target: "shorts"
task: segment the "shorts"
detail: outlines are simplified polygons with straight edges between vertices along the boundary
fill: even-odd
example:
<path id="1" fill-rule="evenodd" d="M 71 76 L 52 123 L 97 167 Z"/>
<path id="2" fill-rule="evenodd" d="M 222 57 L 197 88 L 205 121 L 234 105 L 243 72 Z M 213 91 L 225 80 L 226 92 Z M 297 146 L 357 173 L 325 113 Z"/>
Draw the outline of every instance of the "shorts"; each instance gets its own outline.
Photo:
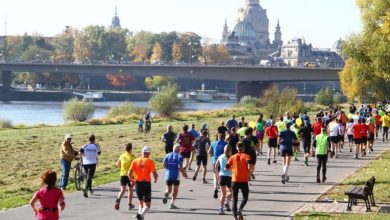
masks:
<path id="1" fill-rule="evenodd" d="M 151 183 L 149 182 L 144 181 L 140 182 L 138 180 L 135 184 L 135 187 L 138 200 L 145 202 L 151 202 Z"/>
<path id="2" fill-rule="evenodd" d="M 381 125 L 380 127 L 380 125 L 376 125 L 376 129 L 377 131 L 380 130 Z"/>
<path id="3" fill-rule="evenodd" d="M 201 156 L 202 155 L 197 155 L 196 158 L 196 165 L 199 166 L 202 164 L 204 166 L 208 165 L 207 164 L 207 160 L 208 161 L 207 155 Z"/>
<path id="4" fill-rule="evenodd" d="M 303 148 L 305 153 L 310 153 L 311 140 L 310 138 L 308 139 L 304 139 L 303 142 Z"/>
<path id="5" fill-rule="evenodd" d="M 184 158 L 190 158 L 191 156 L 191 152 L 180 152 L 180 155 Z"/>
<path id="6" fill-rule="evenodd" d="M 293 142 L 292 146 L 295 147 L 299 147 L 300 146 L 300 142 L 298 141 L 294 142 Z"/>
<path id="7" fill-rule="evenodd" d="M 222 186 L 228 186 L 226 187 L 231 188 L 231 183 L 232 177 L 228 176 L 220 176 L 219 179 L 219 185 Z"/>
<path id="8" fill-rule="evenodd" d="M 356 144 L 361 144 L 362 143 L 362 139 L 360 138 L 354 138 L 355 145 Z"/>
<path id="9" fill-rule="evenodd" d="M 361 139 L 361 143 L 363 144 L 367 144 L 367 137 L 365 136 L 364 135 Z"/>
<path id="10" fill-rule="evenodd" d="M 339 138 L 339 142 L 344 142 L 344 139 L 345 135 L 339 135 L 338 138 Z"/>
<path id="11" fill-rule="evenodd" d="M 166 179 L 166 185 L 168 186 L 172 186 L 172 185 L 176 186 L 180 185 L 180 180 L 172 180 L 168 179 L 167 181 Z"/>
<path id="12" fill-rule="evenodd" d="M 287 156 L 293 156 L 293 150 L 291 149 L 284 149 L 286 148 L 279 150 L 281 151 L 281 155 L 282 157 Z"/>
<path id="13" fill-rule="evenodd" d="M 348 138 L 349 142 L 353 142 L 354 141 L 353 136 L 354 135 L 348 135 Z"/>
<path id="14" fill-rule="evenodd" d="M 339 143 L 339 137 L 337 136 L 330 136 L 330 141 L 333 143 L 337 143 L 335 144 Z"/>
<path id="15" fill-rule="evenodd" d="M 275 138 L 269 138 L 268 142 L 268 146 L 271 148 L 276 148 L 277 146 L 277 139 Z"/>
<path id="16" fill-rule="evenodd" d="M 121 186 L 126 186 L 126 185 L 130 187 L 131 186 L 131 182 L 128 176 L 121 176 L 120 178 L 120 182 Z"/>
<path id="17" fill-rule="evenodd" d="M 375 136 L 375 134 L 373 133 L 371 134 L 369 134 L 368 141 L 370 142 L 374 142 Z"/>
<path id="18" fill-rule="evenodd" d="M 264 132 L 262 131 L 256 131 L 256 135 L 257 139 L 262 140 L 263 140 L 264 136 Z"/>

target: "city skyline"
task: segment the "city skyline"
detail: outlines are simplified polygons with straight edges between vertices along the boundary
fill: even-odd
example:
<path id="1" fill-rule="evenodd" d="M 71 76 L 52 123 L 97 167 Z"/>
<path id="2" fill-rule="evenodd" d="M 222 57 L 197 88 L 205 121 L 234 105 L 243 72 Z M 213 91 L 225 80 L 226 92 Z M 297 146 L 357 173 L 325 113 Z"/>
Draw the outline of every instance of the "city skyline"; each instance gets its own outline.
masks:
<path id="1" fill-rule="evenodd" d="M 118 15 L 121 20 L 121 26 L 135 32 L 143 30 L 157 33 L 174 31 L 181 32 L 194 32 L 205 38 L 211 38 L 215 43 L 220 41 L 225 18 L 231 31 L 234 27 L 238 9 L 244 6 L 244 0 L 215 0 L 211 1 L 203 0 L 183 0 L 149 1 L 133 0 L 99 1 L 85 0 L 81 1 L 71 0 L 59 0 L 55 1 L 41 0 L 34 1 L 12 0 L 4 0 L 3 7 L 3 15 L 0 20 L 2 29 L 0 35 L 4 35 L 6 30 L 8 35 L 17 35 L 38 33 L 44 36 L 53 36 L 63 31 L 67 25 L 79 29 L 89 25 L 102 25 L 108 27 L 114 14 L 116 5 L 118 9 Z M 353 32 L 360 32 L 361 26 L 359 10 L 355 4 L 355 0 L 338 1 L 334 0 L 296 0 L 292 1 L 282 0 L 260 0 L 260 5 L 266 9 L 270 24 L 269 31 L 271 40 L 278 19 L 280 22 L 283 41 L 287 42 L 296 37 L 304 38 L 315 47 L 328 48 L 332 47 L 333 43 L 340 38 L 344 38 Z M 17 7 L 24 3 L 24 8 Z"/>

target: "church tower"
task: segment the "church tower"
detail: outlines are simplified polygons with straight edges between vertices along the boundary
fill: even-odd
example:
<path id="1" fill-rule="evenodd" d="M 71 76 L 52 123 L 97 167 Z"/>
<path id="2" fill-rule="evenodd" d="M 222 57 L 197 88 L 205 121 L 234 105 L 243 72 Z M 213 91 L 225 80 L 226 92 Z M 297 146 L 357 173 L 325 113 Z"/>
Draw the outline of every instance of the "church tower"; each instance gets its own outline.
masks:
<path id="1" fill-rule="evenodd" d="M 228 41 L 229 33 L 227 24 L 227 20 L 225 18 L 225 24 L 223 28 L 222 37 L 222 41 L 220 42 L 224 43 Z"/>
<path id="2" fill-rule="evenodd" d="M 115 15 L 112 19 L 111 26 L 111 28 L 120 28 L 120 20 L 118 16 L 117 9 L 117 7 L 115 7 Z"/>
<path id="3" fill-rule="evenodd" d="M 283 44 L 282 38 L 282 34 L 279 22 L 279 20 L 278 20 L 276 28 L 274 35 L 273 47 L 280 49 Z"/>

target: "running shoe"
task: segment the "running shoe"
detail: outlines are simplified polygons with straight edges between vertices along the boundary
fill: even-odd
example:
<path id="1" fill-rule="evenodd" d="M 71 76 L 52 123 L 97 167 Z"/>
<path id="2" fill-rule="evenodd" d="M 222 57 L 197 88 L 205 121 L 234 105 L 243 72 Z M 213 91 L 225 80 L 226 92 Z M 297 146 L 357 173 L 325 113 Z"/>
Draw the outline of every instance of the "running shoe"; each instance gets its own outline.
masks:
<path id="1" fill-rule="evenodd" d="M 321 181 L 320 177 L 318 175 L 316 179 L 317 183 L 320 183 Z"/>
<path id="2" fill-rule="evenodd" d="M 216 199 L 218 198 L 218 189 L 216 189 L 215 188 L 213 197 Z"/>
<path id="3" fill-rule="evenodd" d="M 209 182 L 207 180 L 203 178 L 203 184 L 207 184 Z"/>
<path id="4" fill-rule="evenodd" d="M 255 180 L 256 179 L 254 174 L 252 172 L 251 175 L 252 180 Z"/>
<path id="5" fill-rule="evenodd" d="M 238 218 L 239 220 L 243 220 L 244 218 L 243 217 L 242 210 L 238 210 L 237 213 Z"/>
<path id="6" fill-rule="evenodd" d="M 282 184 L 285 184 L 286 182 L 284 173 L 283 175 L 281 175 L 282 180 Z"/>
<path id="7" fill-rule="evenodd" d="M 81 190 L 83 191 L 83 196 L 86 198 L 88 198 L 88 194 L 86 189 Z"/>
<path id="8" fill-rule="evenodd" d="M 287 183 L 289 180 L 289 176 L 286 176 L 285 179 Z"/>
<path id="9" fill-rule="evenodd" d="M 93 195 L 94 193 L 94 192 L 91 188 L 89 191 L 90 195 Z"/>
<path id="10" fill-rule="evenodd" d="M 195 174 L 192 179 L 194 180 L 192 181 L 196 181 L 197 175 L 198 174 Z"/>
<path id="11" fill-rule="evenodd" d="M 327 179 L 328 178 L 324 177 L 322 178 L 322 182 L 325 182 Z"/>
<path id="12" fill-rule="evenodd" d="M 163 204 L 166 204 L 167 203 L 169 194 L 166 192 L 165 192 L 163 200 Z"/>
<path id="13" fill-rule="evenodd" d="M 308 160 L 305 160 L 304 164 L 307 168 L 308 164 Z"/>
<path id="14" fill-rule="evenodd" d="M 220 215 L 224 215 L 225 213 L 223 208 L 219 208 L 219 210 L 218 214 Z"/>
<path id="15" fill-rule="evenodd" d="M 137 220 L 143 220 L 144 218 L 141 214 L 137 214 L 136 216 Z"/>
<path id="16" fill-rule="evenodd" d="M 169 207 L 169 209 L 178 209 L 178 207 L 171 203 Z"/>
<path id="17" fill-rule="evenodd" d="M 229 202 L 226 202 L 224 206 L 225 206 L 227 212 L 228 210 L 228 212 L 232 211 L 230 207 L 230 206 Z"/>
<path id="18" fill-rule="evenodd" d="M 297 159 L 295 156 L 294 161 L 299 161 L 298 158 Z"/>
<path id="19" fill-rule="evenodd" d="M 131 204 L 128 205 L 128 210 L 131 210 L 135 208 L 135 205 Z"/>
<path id="20" fill-rule="evenodd" d="M 350 152 L 352 152 L 352 149 L 350 149 Z"/>
<path id="21" fill-rule="evenodd" d="M 358 154 L 355 154 L 355 155 L 354 159 L 358 159 Z"/>
<path id="22" fill-rule="evenodd" d="M 193 169 L 190 167 L 187 169 L 191 171 Z"/>
<path id="23" fill-rule="evenodd" d="M 120 199 L 116 199 L 115 206 L 114 205 L 115 210 L 119 210 L 120 204 Z"/>
<path id="24" fill-rule="evenodd" d="M 272 160 L 274 161 L 272 162 L 276 164 L 278 162 L 276 160 Z"/>
<path id="25" fill-rule="evenodd" d="M 269 158 L 267 164 L 270 165 L 270 160 Z"/>

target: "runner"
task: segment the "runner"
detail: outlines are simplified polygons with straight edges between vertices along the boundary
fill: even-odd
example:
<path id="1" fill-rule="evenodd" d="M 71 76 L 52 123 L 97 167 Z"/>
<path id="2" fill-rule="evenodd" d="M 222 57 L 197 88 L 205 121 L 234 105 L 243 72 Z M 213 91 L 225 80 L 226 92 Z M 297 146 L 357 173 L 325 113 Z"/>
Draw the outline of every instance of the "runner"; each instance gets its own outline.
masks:
<path id="1" fill-rule="evenodd" d="M 244 123 L 244 125 L 238 129 L 237 133 L 238 133 L 241 139 L 245 137 L 245 133 L 248 128 L 248 124 L 246 123 Z"/>
<path id="2" fill-rule="evenodd" d="M 302 136 L 302 143 L 304 151 L 304 165 L 307 166 L 308 166 L 308 161 L 310 150 L 311 145 L 312 131 L 313 131 L 309 121 L 305 120 L 303 120 L 304 126 L 300 129 L 298 133 Z"/>
<path id="3" fill-rule="evenodd" d="M 241 128 L 245 126 L 245 124 L 247 124 L 245 121 L 245 117 L 243 116 L 242 115 L 241 120 L 238 124 L 238 128 Z"/>
<path id="4" fill-rule="evenodd" d="M 259 143 L 258 144 L 258 139 L 254 136 L 253 135 L 253 130 L 250 126 L 246 131 L 245 134 L 245 138 L 242 139 L 242 143 L 244 144 L 245 149 L 245 153 L 249 155 L 251 158 L 251 162 L 253 166 L 253 168 L 250 174 L 251 179 L 254 180 L 255 178 L 254 174 L 253 174 L 255 167 L 257 159 L 256 153 L 256 149 Z"/>
<path id="5" fill-rule="evenodd" d="M 374 118 L 370 118 L 368 124 L 368 141 L 369 153 L 373 152 L 373 145 L 375 137 L 376 129 L 375 120 Z"/>
<path id="6" fill-rule="evenodd" d="M 226 136 L 227 134 L 228 129 L 225 125 L 225 123 L 226 122 L 222 121 L 221 120 L 220 125 L 217 129 L 216 135 L 215 136 L 217 141 L 218 139 L 218 134 L 222 134 Z"/>
<path id="7" fill-rule="evenodd" d="M 259 148 L 257 152 L 257 155 L 263 155 L 263 146 L 264 132 L 266 124 L 266 123 L 263 119 L 263 115 L 261 114 L 257 121 L 255 128 L 256 130 L 256 136 L 258 139 L 259 144 Z"/>
<path id="8" fill-rule="evenodd" d="M 218 139 L 218 141 L 213 142 L 210 147 L 208 152 L 209 154 L 212 158 L 212 167 L 214 168 L 219 156 L 223 154 L 224 150 L 224 148 L 227 144 L 227 142 L 225 142 L 225 135 L 219 134 Z M 217 172 L 214 171 L 214 176 L 213 180 L 214 184 L 214 196 L 213 196 L 216 200 L 218 197 L 218 180 L 219 176 Z"/>
<path id="9" fill-rule="evenodd" d="M 235 119 L 235 115 L 232 115 L 231 118 L 232 119 L 229 119 L 226 123 L 227 128 L 228 126 L 228 131 L 230 131 L 233 129 L 231 128 L 236 128 L 238 127 L 238 123 Z"/>
<path id="10" fill-rule="evenodd" d="M 183 156 L 184 160 L 184 167 L 185 173 L 188 166 L 189 168 L 191 154 L 192 152 L 192 145 L 194 140 L 194 136 L 189 132 L 188 131 L 188 125 L 184 125 L 182 129 L 182 131 L 177 137 L 175 142 L 180 144 L 180 154 Z"/>
<path id="11" fill-rule="evenodd" d="M 163 204 L 167 203 L 168 198 L 172 191 L 172 187 L 173 185 L 173 190 L 172 199 L 169 208 L 171 209 L 175 209 L 179 208 L 175 205 L 175 201 L 177 197 L 179 189 L 180 182 L 180 178 L 179 171 L 185 179 L 186 177 L 187 179 L 187 175 L 184 171 L 183 166 L 183 157 L 179 154 L 180 150 L 180 146 L 181 145 L 177 144 L 174 147 L 173 152 L 172 152 L 165 156 L 163 160 L 163 165 L 166 170 L 166 189 L 163 200 Z"/>
<path id="12" fill-rule="evenodd" d="M 279 118 L 279 122 L 278 120 L 275 124 L 277 127 L 279 133 L 277 134 L 280 134 L 280 132 L 284 131 L 286 128 L 283 116 L 280 116 Z M 278 151 L 278 155 L 280 155 L 280 147 L 279 143 L 277 147 Z"/>
<path id="13" fill-rule="evenodd" d="M 138 121 L 138 130 L 139 132 L 143 132 L 143 126 L 144 122 L 142 118 L 141 117 Z"/>
<path id="14" fill-rule="evenodd" d="M 355 146 L 355 159 L 358 159 L 359 150 L 360 150 L 362 143 L 362 130 L 361 125 L 362 121 L 359 119 L 357 124 L 354 124 L 353 127 L 353 137 L 356 148 Z"/>
<path id="15" fill-rule="evenodd" d="M 347 133 L 349 144 L 349 149 L 351 153 L 352 151 L 353 146 L 354 142 L 353 137 L 353 132 L 354 120 L 351 118 L 347 124 Z"/>
<path id="16" fill-rule="evenodd" d="M 376 131 L 376 138 L 378 138 L 378 134 L 381 129 L 381 117 L 378 113 L 378 111 L 377 109 L 374 113 L 373 118 L 375 119 Z"/>
<path id="17" fill-rule="evenodd" d="M 278 144 L 277 143 L 278 133 L 277 126 L 275 126 L 275 120 L 271 120 L 271 125 L 266 128 L 265 132 L 268 138 L 268 161 L 268 165 L 270 165 L 271 156 L 271 152 L 272 152 L 273 158 L 273 163 L 277 163 L 276 158 L 276 149 Z"/>
<path id="18" fill-rule="evenodd" d="M 278 141 L 280 145 L 281 157 L 282 155 L 283 162 L 283 166 L 282 183 L 284 184 L 289 181 L 288 170 L 290 165 L 291 159 L 292 154 L 293 156 L 293 151 L 292 146 L 293 142 L 297 140 L 295 133 L 290 130 L 291 123 L 287 123 L 286 126 L 286 130 L 280 132 Z"/>
<path id="19" fill-rule="evenodd" d="M 339 151 L 340 153 L 342 148 L 343 149 L 344 144 L 345 140 L 345 136 L 346 128 L 345 129 L 346 121 L 345 123 L 341 120 L 343 119 L 339 119 Z"/>
<path id="20" fill-rule="evenodd" d="M 232 155 L 236 154 L 238 152 L 236 148 L 236 146 L 239 141 L 240 137 L 239 136 L 236 132 L 236 128 L 234 127 L 233 127 L 230 132 L 229 135 L 228 135 L 226 140 L 231 148 L 232 152 Z"/>
<path id="21" fill-rule="evenodd" d="M 195 140 L 193 146 L 195 150 L 192 152 L 195 152 L 196 156 L 196 164 L 197 166 L 193 177 L 193 181 L 196 181 L 197 176 L 201 165 L 202 163 L 203 171 L 203 183 L 205 184 L 207 183 L 206 179 L 207 169 L 207 164 L 208 158 L 207 153 L 210 146 L 210 140 L 207 135 L 207 131 L 204 130 L 202 134 Z"/>
<path id="22" fill-rule="evenodd" d="M 294 124 L 290 127 L 291 131 L 293 131 L 297 139 L 293 141 L 293 151 L 294 161 L 299 161 L 298 157 L 300 149 L 300 143 L 299 141 L 300 137 L 298 133 L 299 133 L 299 127 L 296 123 L 292 122 L 290 122 Z"/>
<path id="23" fill-rule="evenodd" d="M 168 125 L 167 127 L 167 131 L 162 135 L 161 139 L 165 144 L 164 149 L 166 154 L 167 154 L 173 151 L 173 147 L 176 136 L 176 135 L 173 131 L 172 125 Z"/>
<path id="24" fill-rule="evenodd" d="M 197 131 L 196 132 L 195 125 L 196 124 L 191 124 L 191 130 L 188 131 L 193 135 L 195 139 L 199 136 L 200 133 Z"/>
<path id="25" fill-rule="evenodd" d="M 315 139 L 317 135 L 321 134 L 321 131 L 324 126 L 323 121 L 322 123 L 322 119 L 321 117 L 317 117 L 316 120 L 312 126 L 313 134 L 313 138 L 312 153 L 312 157 L 316 156 L 315 155 L 316 139 Z M 321 113 L 323 112 L 321 111 L 320 111 Z"/>
<path id="26" fill-rule="evenodd" d="M 322 182 L 325 182 L 326 180 L 326 174 L 327 168 L 326 166 L 328 158 L 328 141 L 327 130 L 328 129 L 324 128 L 322 129 L 322 133 L 316 136 L 316 141 L 317 145 L 316 149 L 317 163 L 317 175 L 316 179 L 317 183 L 320 183 L 321 181 L 320 176 L 320 171 L 322 166 Z"/>
<path id="27" fill-rule="evenodd" d="M 249 181 L 249 175 L 252 171 L 253 167 L 250 156 L 244 153 L 245 148 L 243 142 L 238 142 L 237 147 L 238 153 L 232 156 L 228 161 L 226 165 L 226 169 L 232 170 L 232 195 L 233 211 L 233 215 L 236 220 L 239 218 L 241 220 L 243 219 L 243 209 L 248 201 L 249 193 L 249 187 L 248 183 Z M 241 190 L 242 196 L 243 194 L 243 199 L 240 205 L 240 208 L 237 207 L 239 190 Z"/>
<path id="28" fill-rule="evenodd" d="M 191 130 L 189 132 L 193 135 L 194 139 L 194 140 L 198 137 L 199 137 L 202 132 L 203 129 L 201 129 L 198 133 L 195 128 L 195 124 L 191 124 Z M 194 155 L 193 152 L 194 154 L 193 150 L 191 153 L 191 157 L 189 161 L 189 163 L 188 170 L 192 170 L 191 165 L 194 159 Z M 208 132 L 207 126 L 208 125 L 204 123 L 203 122 L 202 127 L 205 127 L 205 130 L 206 128 Z"/>
<path id="29" fill-rule="evenodd" d="M 129 177 L 133 186 L 135 186 L 136 192 L 139 202 L 138 214 L 135 217 L 139 220 L 143 220 L 145 215 L 150 211 L 151 205 L 151 178 L 150 174 L 153 173 L 154 183 L 157 183 L 158 175 L 155 168 L 155 164 L 153 160 L 149 158 L 151 153 L 151 148 L 145 145 L 142 150 L 142 157 L 134 160 L 131 164 L 130 168 Z"/>
<path id="30" fill-rule="evenodd" d="M 390 111 L 388 112 L 387 113 L 387 114 L 381 117 L 382 126 L 383 130 L 383 142 L 385 142 L 385 138 L 386 138 L 386 142 L 388 142 L 388 136 L 390 124 Z"/>
<path id="31" fill-rule="evenodd" d="M 329 124 L 328 126 L 330 135 L 331 149 L 331 157 L 334 157 L 335 160 L 337 158 L 337 154 L 339 150 L 339 132 L 340 130 L 339 121 L 337 118 L 336 120 L 330 123 Z"/>
<path id="32" fill-rule="evenodd" d="M 366 152 L 368 137 L 368 125 L 366 123 L 366 119 L 364 118 L 361 119 L 362 123 L 361 125 L 362 133 L 362 139 L 361 150 L 360 148 L 362 156 L 366 156 Z"/>
<path id="33" fill-rule="evenodd" d="M 222 194 L 220 198 L 220 203 L 219 214 L 221 215 L 225 214 L 224 211 L 224 206 L 226 209 L 226 211 L 231 211 L 229 203 L 231 200 L 232 195 L 231 192 L 231 183 L 232 173 L 231 171 L 226 169 L 226 165 L 231 156 L 231 147 L 227 144 L 224 148 L 224 154 L 223 154 L 219 156 L 214 168 L 214 172 L 219 172 L 219 185 L 221 189 Z"/>
<path id="34" fill-rule="evenodd" d="M 119 210 L 120 204 L 120 202 L 123 196 L 126 191 L 126 185 L 128 189 L 128 210 L 130 210 L 134 208 L 135 207 L 132 203 L 133 193 L 133 187 L 128 176 L 129 171 L 132 161 L 136 158 L 132 153 L 132 145 L 133 144 L 129 143 L 125 145 L 125 150 L 126 152 L 121 155 L 116 163 L 117 167 L 120 168 L 120 182 L 121 188 L 116 200 L 114 208 L 116 209 L 114 210 Z"/>

